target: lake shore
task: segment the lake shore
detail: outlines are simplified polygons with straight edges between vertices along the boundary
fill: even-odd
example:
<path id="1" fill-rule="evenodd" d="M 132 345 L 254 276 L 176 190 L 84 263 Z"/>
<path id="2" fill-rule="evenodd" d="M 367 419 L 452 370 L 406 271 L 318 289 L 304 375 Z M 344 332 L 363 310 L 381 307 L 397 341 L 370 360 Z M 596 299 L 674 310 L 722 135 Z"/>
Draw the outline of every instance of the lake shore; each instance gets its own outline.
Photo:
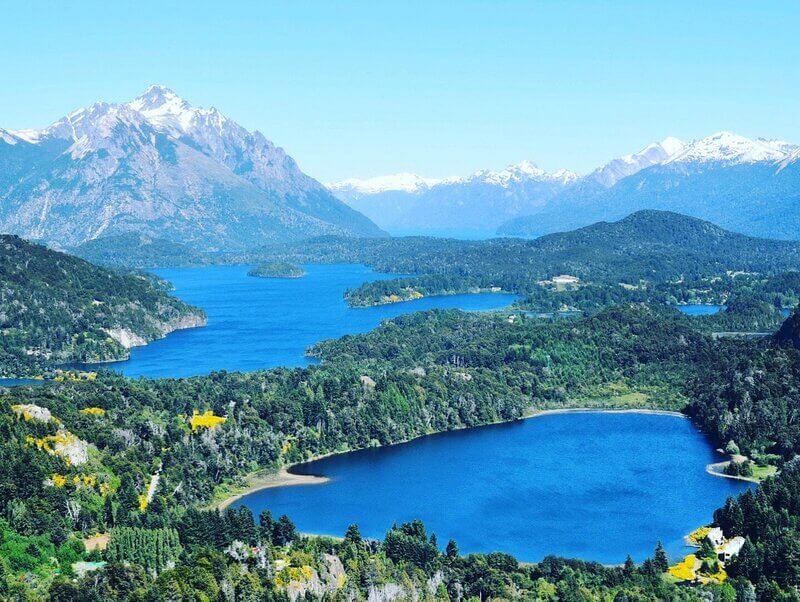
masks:
<path id="1" fill-rule="evenodd" d="M 330 481 L 329 477 L 310 475 L 302 475 L 289 472 L 290 468 L 295 465 L 291 465 L 274 472 L 265 472 L 255 473 L 247 477 L 248 485 L 220 501 L 209 505 L 213 509 L 223 510 L 241 498 L 257 491 L 272 488 L 297 485 L 317 485 L 326 483 Z M 313 459 L 321 459 L 326 456 L 321 456 Z"/>
<path id="2" fill-rule="evenodd" d="M 311 475 L 302 475 L 290 472 L 293 467 L 337 455 L 349 453 L 359 450 L 353 449 L 318 455 L 303 461 L 291 464 L 281 468 L 276 472 L 259 471 L 246 477 L 248 484 L 242 488 L 238 488 L 228 496 L 208 506 L 213 509 L 223 510 L 243 497 L 261 490 L 265 489 L 297 485 L 315 485 L 324 484 L 330 481 L 330 477 Z M 534 410 L 516 420 L 526 420 L 551 415 L 573 413 L 632 413 L 666 415 L 688 419 L 688 417 L 680 412 L 645 408 L 595 408 L 589 407 L 562 408 Z M 405 444 L 417 439 L 438 433 L 426 433 L 413 438 L 397 442 L 385 447 Z M 463 427 L 455 430 L 460 430 L 502 424 L 515 421 L 502 421 L 475 426 Z"/>

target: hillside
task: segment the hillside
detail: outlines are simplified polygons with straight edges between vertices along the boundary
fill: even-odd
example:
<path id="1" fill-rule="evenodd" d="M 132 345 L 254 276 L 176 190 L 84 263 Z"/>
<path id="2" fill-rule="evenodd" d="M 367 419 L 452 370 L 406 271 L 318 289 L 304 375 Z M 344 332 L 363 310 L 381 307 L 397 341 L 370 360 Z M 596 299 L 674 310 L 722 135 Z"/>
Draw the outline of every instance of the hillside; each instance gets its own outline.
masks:
<path id="1" fill-rule="evenodd" d="M 7 376 L 29 375 L 65 362 L 91 362 L 121 359 L 127 356 L 129 347 L 157 339 L 176 329 L 198 326 L 206 322 L 202 311 L 168 295 L 144 276 L 122 275 L 97 267 L 83 260 L 27 242 L 15 236 L 1 235 L 0 240 L 0 329 L 3 335 L 0 339 L 0 375 Z"/>
<path id="2" fill-rule="evenodd" d="M 332 196 L 324 186 L 301 171 L 295 160 L 257 131 L 250 132 L 215 109 L 196 108 L 167 88 L 152 85 L 139 98 L 124 104 L 99 103 L 74 111 L 43 130 L 5 131 L 0 140 L 0 230 L 68 248 L 99 237 L 134 232 L 184 243 L 201 250 L 241 248 L 271 241 L 295 240 L 325 234 L 356 236 L 379 236 L 383 233 L 371 221 Z"/>
<path id="3" fill-rule="evenodd" d="M 365 284 L 348 295 L 353 305 L 373 305 L 393 295 L 405 298 L 418 293 L 424 295 L 447 294 L 494 287 L 524 295 L 539 294 L 542 289 L 538 282 L 563 274 L 575 276 L 585 283 L 608 284 L 619 290 L 619 282 L 631 285 L 690 281 L 733 272 L 774 273 L 795 270 L 800 263 L 800 243 L 756 238 L 730 232 L 705 221 L 670 212 L 641 211 L 617 222 L 601 222 L 575 231 L 553 234 L 535 240 L 501 239 L 470 241 L 417 237 L 369 240 L 355 247 L 345 239 L 330 237 L 294 244 L 267 247 L 251 254 L 260 260 L 275 259 L 300 263 L 327 262 L 361 262 L 386 272 L 417 275 Z"/>
<path id="4" fill-rule="evenodd" d="M 69 250 L 73 254 L 97 265 L 131 268 L 174 267 L 203 265 L 209 262 L 209 256 L 183 244 L 163 239 L 154 238 L 141 234 L 131 232 L 114 236 L 107 236 L 88 241 Z"/>

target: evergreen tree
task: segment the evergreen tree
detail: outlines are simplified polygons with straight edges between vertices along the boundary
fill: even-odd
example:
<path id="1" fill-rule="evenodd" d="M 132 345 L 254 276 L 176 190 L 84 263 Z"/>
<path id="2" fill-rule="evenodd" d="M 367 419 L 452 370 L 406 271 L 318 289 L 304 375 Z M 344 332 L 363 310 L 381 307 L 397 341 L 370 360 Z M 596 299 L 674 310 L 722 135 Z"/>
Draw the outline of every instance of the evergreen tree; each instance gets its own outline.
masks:
<path id="1" fill-rule="evenodd" d="M 667 555 L 661 541 L 658 541 L 656 546 L 653 560 L 655 568 L 660 572 L 663 573 L 667 571 L 669 567 L 669 563 Z"/>

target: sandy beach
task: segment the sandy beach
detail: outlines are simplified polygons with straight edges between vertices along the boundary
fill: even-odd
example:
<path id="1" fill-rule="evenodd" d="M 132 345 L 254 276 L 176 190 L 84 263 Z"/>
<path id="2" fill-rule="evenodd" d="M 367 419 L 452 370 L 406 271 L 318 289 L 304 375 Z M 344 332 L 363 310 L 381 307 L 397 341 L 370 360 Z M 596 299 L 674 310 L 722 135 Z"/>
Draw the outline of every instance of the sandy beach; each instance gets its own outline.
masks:
<path id="1" fill-rule="evenodd" d="M 210 507 L 222 510 L 241 498 L 249 494 L 260 490 L 278 487 L 297 485 L 314 485 L 327 483 L 331 480 L 327 477 L 309 475 L 300 475 L 289 472 L 288 467 L 273 473 L 257 473 L 248 477 L 249 485 L 236 493 L 219 502 L 213 503 Z"/>

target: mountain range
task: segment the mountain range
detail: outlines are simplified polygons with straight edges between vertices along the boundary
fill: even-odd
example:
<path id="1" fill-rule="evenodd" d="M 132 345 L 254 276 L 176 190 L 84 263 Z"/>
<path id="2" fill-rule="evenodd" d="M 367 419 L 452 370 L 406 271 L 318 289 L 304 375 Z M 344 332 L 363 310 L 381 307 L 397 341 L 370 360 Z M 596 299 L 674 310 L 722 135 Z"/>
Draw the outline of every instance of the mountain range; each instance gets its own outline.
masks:
<path id="1" fill-rule="evenodd" d="M 249 131 L 214 108 L 195 108 L 167 87 L 151 86 L 139 98 L 124 104 L 99 103 L 75 111 L 42 130 L 0 131 L 0 230 L 63 247 L 74 246 L 99 237 L 133 232 L 186 244 L 202 250 L 234 249 L 325 234 L 379 236 L 384 234 L 374 223 L 333 196 L 323 185 L 301 171 L 293 159 L 258 131 Z"/>
<path id="2" fill-rule="evenodd" d="M 333 193 L 389 231 L 427 233 L 447 230 L 531 237 L 575 228 L 603 220 L 616 220 L 642 208 L 674 211 L 710 220 L 732 230 L 760 236 L 797 239 L 800 229 L 800 147 L 784 141 L 751 139 L 728 132 L 720 132 L 687 144 L 671 137 L 614 160 L 583 176 L 564 170 L 549 173 L 526 161 L 497 172 L 482 171 L 465 178 L 428 179 L 408 174 L 364 180 L 350 180 L 328 185 Z"/>

